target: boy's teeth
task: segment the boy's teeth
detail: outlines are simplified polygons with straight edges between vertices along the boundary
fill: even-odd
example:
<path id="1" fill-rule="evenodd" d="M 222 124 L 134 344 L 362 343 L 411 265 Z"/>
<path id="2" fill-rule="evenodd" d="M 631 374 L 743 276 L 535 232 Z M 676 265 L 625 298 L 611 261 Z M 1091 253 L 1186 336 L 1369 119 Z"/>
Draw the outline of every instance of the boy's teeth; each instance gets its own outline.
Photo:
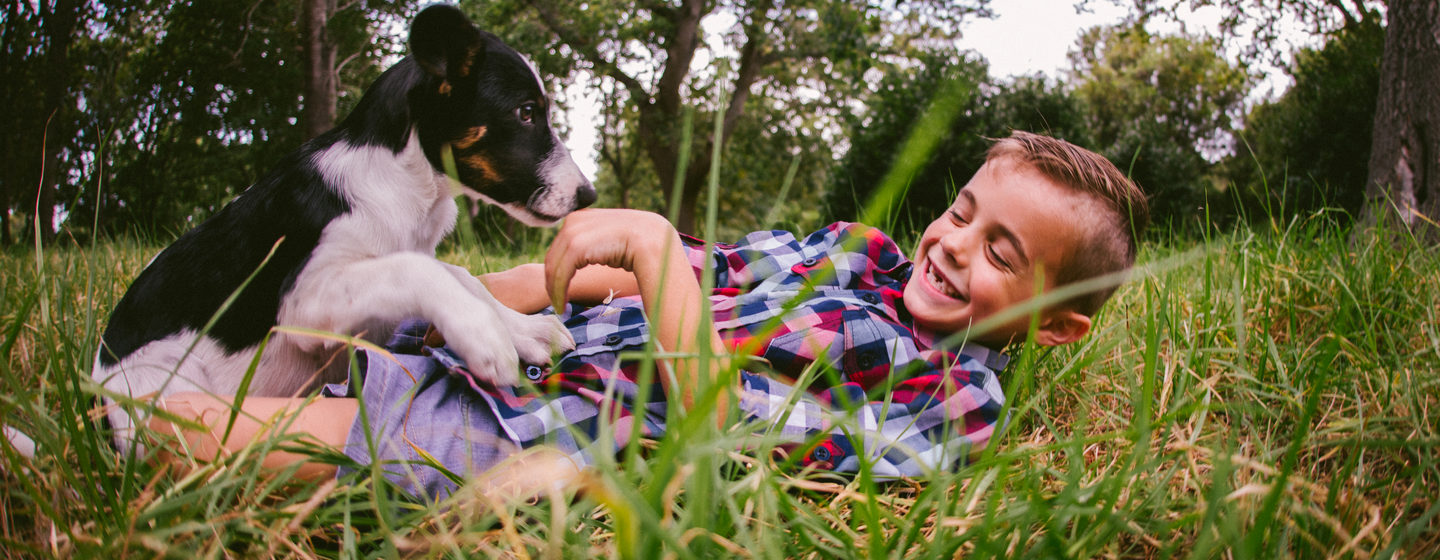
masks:
<path id="1" fill-rule="evenodd" d="M 944 294 L 951 297 L 959 297 L 958 293 L 941 277 L 935 272 L 933 268 L 927 268 L 927 275 L 932 285 Z"/>

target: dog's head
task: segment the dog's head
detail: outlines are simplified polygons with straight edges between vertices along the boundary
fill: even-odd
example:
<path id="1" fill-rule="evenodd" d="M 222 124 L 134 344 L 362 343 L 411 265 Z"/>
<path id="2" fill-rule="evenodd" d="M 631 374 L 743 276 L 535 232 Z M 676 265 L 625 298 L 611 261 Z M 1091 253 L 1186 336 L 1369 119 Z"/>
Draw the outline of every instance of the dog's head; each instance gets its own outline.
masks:
<path id="1" fill-rule="evenodd" d="M 425 9 L 413 20 L 410 37 L 411 57 L 425 75 L 409 92 L 422 148 L 438 170 L 453 162 L 455 175 L 459 182 L 529 226 L 552 225 L 566 214 L 595 202 L 596 193 L 589 180 L 585 178 L 549 124 L 550 105 L 542 82 L 532 64 L 493 35 L 477 29 L 456 7 L 439 4 Z"/>

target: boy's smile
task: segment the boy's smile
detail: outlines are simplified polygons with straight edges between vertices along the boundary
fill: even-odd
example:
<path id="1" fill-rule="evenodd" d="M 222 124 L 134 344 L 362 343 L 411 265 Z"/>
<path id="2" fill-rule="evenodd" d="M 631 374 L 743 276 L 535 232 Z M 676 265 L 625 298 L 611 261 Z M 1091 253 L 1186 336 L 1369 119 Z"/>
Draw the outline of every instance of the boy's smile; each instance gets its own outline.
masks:
<path id="1" fill-rule="evenodd" d="M 1083 232 L 1079 224 L 1089 222 L 1084 214 L 1091 203 L 1087 198 L 1052 181 L 1038 171 L 1006 157 L 986 162 L 965 187 L 948 210 L 924 230 L 914 257 L 914 268 L 903 294 L 904 303 L 917 325 L 941 335 L 964 331 L 972 325 L 1035 294 L 1037 274 L 1045 274 L 1044 290 L 1054 287 L 1053 277 Z M 971 340 L 1000 347 L 1015 337 L 1024 335 L 1030 322 L 1026 315 L 989 332 L 972 335 Z M 1064 310 L 1048 310 L 1042 313 L 1041 329 L 1062 314 Z"/>

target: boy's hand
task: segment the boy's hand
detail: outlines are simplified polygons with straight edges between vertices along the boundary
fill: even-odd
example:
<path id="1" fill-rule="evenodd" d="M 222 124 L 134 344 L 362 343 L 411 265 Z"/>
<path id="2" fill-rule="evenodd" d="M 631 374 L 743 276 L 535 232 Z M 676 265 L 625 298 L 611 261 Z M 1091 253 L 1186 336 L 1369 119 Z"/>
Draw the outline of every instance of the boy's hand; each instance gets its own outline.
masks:
<path id="1" fill-rule="evenodd" d="M 668 246 L 673 247 L 679 243 L 675 229 L 663 216 L 650 212 L 621 209 L 588 209 L 570 213 L 545 255 L 546 290 L 555 309 L 563 308 L 570 283 L 577 270 L 595 264 L 631 271 L 639 279 L 657 276 Z"/>
<path id="2" fill-rule="evenodd" d="M 695 410 L 695 389 L 706 385 L 699 378 L 710 380 L 720 368 L 726 367 L 726 348 L 714 328 L 701 318 L 703 314 L 701 287 L 674 227 L 662 216 L 649 212 L 613 209 L 594 209 L 571 212 L 547 252 L 544 269 L 546 290 L 556 309 L 562 309 L 572 279 L 580 269 L 593 264 L 629 271 L 650 321 L 653 340 L 662 351 L 674 353 L 676 357 L 662 361 L 670 374 L 658 376 L 666 392 L 685 410 Z M 723 391 L 713 402 L 716 425 L 725 426 L 728 397 Z M 706 346 L 714 358 L 703 371 L 695 358 Z"/>

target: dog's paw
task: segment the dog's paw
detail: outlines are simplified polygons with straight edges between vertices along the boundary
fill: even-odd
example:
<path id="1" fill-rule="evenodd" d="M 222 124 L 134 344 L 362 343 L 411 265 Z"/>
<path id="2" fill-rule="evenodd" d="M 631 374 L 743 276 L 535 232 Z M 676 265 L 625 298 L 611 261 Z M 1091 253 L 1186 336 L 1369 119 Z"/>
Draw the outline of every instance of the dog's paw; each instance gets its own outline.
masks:
<path id="1" fill-rule="evenodd" d="M 519 384 L 520 370 L 520 362 L 514 348 L 506 344 L 496 344 L 492 342 L 471 347 L 452 339 L 449 345 L 456 350 L 465 361 L 467 368 L 477 381 L 494 386 L 513 386 Z"/>
<path id="2" fill-rule="evenodd" d="M 479 324 L 466 328 L 441 328 L 446 345 L 458 353 L 465 362 L 467 368 L 478 381 L 495 386 L 513 386 L 519 382 L 520 366 L 520 358 L 512 341 L 512 334 L 505 329 L 490 325 Z"/>
<path id="3" fill-rule="evenodd" d="M 570 351 L 575 348 L 574 340 L 558 317 L 551 315 L 526 315 L 518 313 L 507 319 L 511 327 L 511 335 L 520 361 L 527 365 L 548 365 L 553 355 Z"/>

